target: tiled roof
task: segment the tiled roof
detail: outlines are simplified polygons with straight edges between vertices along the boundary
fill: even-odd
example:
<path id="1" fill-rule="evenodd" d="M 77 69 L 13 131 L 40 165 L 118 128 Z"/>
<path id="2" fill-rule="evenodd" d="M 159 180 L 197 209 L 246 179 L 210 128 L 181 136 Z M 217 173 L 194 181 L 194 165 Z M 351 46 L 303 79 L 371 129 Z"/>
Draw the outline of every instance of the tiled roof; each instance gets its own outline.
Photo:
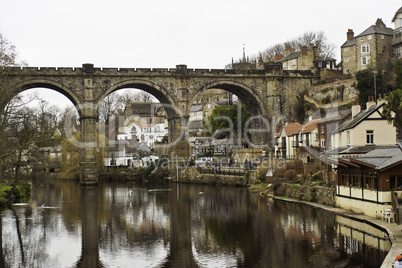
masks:
<path id="1" fill-rule="evenodd" d="M 288 55 L 276 61 L 277 62 L 281 62 L 297 58 L 300 56 L 300 52 L 293 52 Z"/>
<path id="2" fill-rule="evenodd" d="M 316 120 L 312 120 L 303 125 L 300 130 L 303 133 L 310 133 L 317 128 L 317 126 L 318 122 L 322 119 L 314 119 Z"/>
<path id="3" fill-rule="evenodd" d="M 197 129 L 202 129 L 204 128 L 203 123 L 203 121 L 201 120 L 196 120 L 192 121 L 189 121 L 189 128 L 190 130 Z"/>
<path id="4" fill-rule="evenodd" d="M 394 147 L 375 149 L 360 157 L 356 158 L 351 158 L 354 160 L 371 166 L 376 169 L 381 170 L 383 170 L 391 167 L 397 164 L 402 164 L 402 153 L 400 149 L 398 147 L 394 146 Z"/>
<path id="5" fill-rule="evenodd" d="M 376 25 L 372 25 L 356 37 L 358 37 L 373 34 L 374 34 L 393 35 L 393 31 L 394 32 L 392 28 L 385 27 L 383 28 Z"/>
<path id="6" fill-rule="evenodd" d="M 193 105 L 192 107 L 191 105 L 190 112 L 194 112 L 201 111 L 203 110 L 203 106 L 199 105 Z"/>
<path id="7" fill-rule="evenodd" d="M 337 110 L 329 113 L 318 123 L 322 123 L 336 121 L 344 119 L 350 115 L 351 115 L 351 109 L 348 109 L 344 110 Z"/>
<path id="8" fill-rule="evenodd" d="M 346 41 L 341 47 L 342 48 L 346 47 L 353 46 L 356 44 L 356 38 L 354 37 L 352 38 L 351 39 Z"/>
<path id="9" fill-rule="evenodd" d="M 339 147 L 328 150 L 322 153 L 323 154 L 328 156 L 333 155 L 342 156 L 357 155 L 366 154 L 376 149 L 390 148 L 390 146 L 350 146 L 348 147 Z"/>
<path id="10" fill-rule="evenodd" d="M 155 126 L 155 124 L 151 124 L 143 123 L 133 122 L 133 123 L 142 128 L 151 127 Z"/>
<path id="11" fill-rule="evenodd" d="M 386 103 L 379 103 L 381 104 L 371 106 L 367 109 L 365 109 L 359 113 L 353 118 L 349 120 L 344 122 L 338 129 L 333 132 L 333 134 L 336 133 L 342 132 L 342 131 L 353 128 L 365 119 L 376 111 Z"/>
<path id="12" fill-rule="evenodd" d="M 290 136 L 298 134 L 298 133 L 302 126 L 300 123 L 296 122 L 292 123 L 290 123 L 284 126 L 284 129 L 287 136 Z"/>

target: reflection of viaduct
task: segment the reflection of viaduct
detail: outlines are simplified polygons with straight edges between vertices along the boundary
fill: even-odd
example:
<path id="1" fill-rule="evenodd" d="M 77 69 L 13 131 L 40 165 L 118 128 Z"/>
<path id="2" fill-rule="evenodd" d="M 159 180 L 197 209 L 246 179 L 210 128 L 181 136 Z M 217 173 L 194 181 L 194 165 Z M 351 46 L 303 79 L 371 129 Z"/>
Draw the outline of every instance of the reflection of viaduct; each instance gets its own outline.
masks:
<path id="1" fill-rule="evenodd" d="M 165 107 L 169 123 L 169 142 L 171 152 L 183 157 L 189 157 L 189 148 L 186 135 L 183 131 L 187 126 L 191 104 L 203 91 L 213 88 L 226 90 L 238 96 L 241 101 L 246 105 L 251 116 L 258 116 L 258 120 L 249 124 L 254 128 L 261 126 L 262 122 L 278 114 L 291 105 L 291 103 L 284 103 L 286 99 L 295 98 L 297 90 L 303 90 L 314 82 L 319 77 L 308 71 L 301 73 L 283 71 L 281 65 L 271 64 L 266 64 L 262 70 L 225 70 L 187 69 L 187 65 L 178 65 L 173 69 L 164 69 L 94 68 L 93 64 L 83 64 L 82 68 L 43 68 L 31 67 L 23 68 L 13 67 L 0 70 L 2 79 L 1 90 L 13 90 L 8 99 L 25 90 L 38 87 L 52 89 L 61 93 L 71 100 L 77 108 L 80 117 L 81 127 L 81 140 L 76 142 L 83 150 L 81 165 L 81 184 L 97 184 L 97 177 L 95 155 L 95 137 L 98 105 L 109 94 L 117 90 L 127 88 L 135 88 L 143 90 L 155 96 Z M 262 135 L 256 136 L 253 140 L 253 144 L 266 144 Z"/>

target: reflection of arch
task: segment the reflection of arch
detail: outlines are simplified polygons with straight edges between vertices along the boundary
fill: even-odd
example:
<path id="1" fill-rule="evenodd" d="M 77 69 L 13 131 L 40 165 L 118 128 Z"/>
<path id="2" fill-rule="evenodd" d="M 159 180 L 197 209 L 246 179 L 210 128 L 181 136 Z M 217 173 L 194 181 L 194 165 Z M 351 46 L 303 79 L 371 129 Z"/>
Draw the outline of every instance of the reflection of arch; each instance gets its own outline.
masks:
<path id="1" fill-rule="evenodd" d="M 220 89 L 225 90 L 238 96 L 241 101 L 247 106 L 247 108 L 251 115 L 260 115 L 264 114 L 264 107 L 263 103 L 254 90 L 238 82 L 232 81 L 219 81 L 207 85 L 200 89 L 192 98 L 189 103 L 192 104 L 200 95 L 203 92 L 210 89 Z M 192 107 L 188 107 L 188 111 L 189 109 Z"/>
<path id="2" fill-rule="evenodd" d="M 33 79 L 25 80 L 19 83 L 17 86 L 18 89 L 15 95 L 17 95 L 22 92 L 30 89 L 37 88 L 45 88 L 57 91 L 69 99 L 77 109 L 79 114 L 81 115 L 80 108 L 79 110 L 78 106 L 80 102 L 76 95 L 68 88 L 62 84 L 58 83 L 58 82 L 47 79 Z M 13 97 L 15 96 L 11 96 L 11 98 Z"/>
<path id="3" fill-rule="evenodd" d="M 118 90 L 128 88 L 133 88 L 142 90 L 152 95 L 159 100 L 162 105 L 166 105 L 164 107 L 169 118 L 173 118 L 175 112 L 173 108 L 175 102 L 168 92 L 155 83 L 146 80 L 134 79 L 122 81 L 121 82 L 114 84 L 109 88 L 101 95 L 97 101 L 96 106 L 96 110 L 104 98 L 111 93 Z"/>

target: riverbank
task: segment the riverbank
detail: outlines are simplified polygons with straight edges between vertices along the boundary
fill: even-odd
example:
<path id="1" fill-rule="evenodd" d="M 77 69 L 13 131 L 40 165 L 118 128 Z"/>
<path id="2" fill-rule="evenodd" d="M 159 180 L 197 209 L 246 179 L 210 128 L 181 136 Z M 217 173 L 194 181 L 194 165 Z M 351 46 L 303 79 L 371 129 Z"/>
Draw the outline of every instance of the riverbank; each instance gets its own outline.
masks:
<path id="1" fill-rule="evenodd" d="M 29 199 L 31 192 L 31 187 L 28 183 L 24 182 L 19 182 L 15 189 L 11 198 L 13 201 L 18 202 L 25 202 Z M 5 183 L 0 183 L 0 208 L 3 208 L 10 204 L 10 200 L 6 198 L 8 194 L 11 190 L 13 185 L 9 185 Z"/>
<path id="2" fill-rule="evenodd" d="M 300 203 L 322 209 L 328 211 L 337 215 L 352 219 L 360 222 L 368 224 L 377 228 L 387 233 L 392 244 L 391 248 L 383 262 L 381 268 L 392 268 L 395 261 L 395 257 L 402 253 L 402 226 L 398 225 L 395 223 L 389 223 L 383 220 L 356 213 L 339 208 L 326 205 L 314 202 L 301 201 L 299 200 L 283 197 L 275 196 L 271 194 L 264 194 L 266 197 L 286 202 L 291 202 Z"/>

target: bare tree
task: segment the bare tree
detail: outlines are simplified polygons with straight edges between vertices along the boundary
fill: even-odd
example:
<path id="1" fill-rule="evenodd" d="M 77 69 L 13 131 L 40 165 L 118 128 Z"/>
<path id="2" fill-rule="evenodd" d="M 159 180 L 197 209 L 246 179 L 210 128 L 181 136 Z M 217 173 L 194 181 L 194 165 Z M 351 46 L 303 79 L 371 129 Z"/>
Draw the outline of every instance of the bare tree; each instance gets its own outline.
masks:
<path id="1" fill-rule="evenodd" d="M 120 96 L 116 93 L 111 93 L 103 100 L 99 106 L 99 117 L 100 121 L 106 125 L 108 125 L 111 118 L 113 116 L 117 115 L 118 113 L 121 109 L 120 100 Z"/>
<path id="2" fill-rule="evenodd" d="M 2 67 L 21 66 L 25 66 L 28 64 L 24 61 L 18 62 L 17 60 L 18 54 L 16 50 L 15 46 L 10 43 L 5 36 L 0 33 L 0 66 Z"/>
<path id="3" fill-rule="evenodd" d="M 309 31 L 311 32 L 306 32 L 299 36 L 295 38 L 290 39 L 282 43 L 278 43 L 271 46 L 265 49 L 250 57 L 251 61 L 256 61 L 260 56 L 263 60 L 267 57 L 273 57 L 277 54 L 281 54 L 283 55 L 285 48 L 293 48 L 296 50 L 300 50 L 301 47 L 304 46 L 308 47 L 312 45 L 317 47 L 319 56 L 324 57 L 322 58 L 334 57 L 335 44 L 329 42 L 328 39 L 323 31 Z"/>
<path id="4" fill-rule="evenodd" d="M 149 94 L 150 93 L 143 91 L 138 92 L 133 94 L 132 102 L 143 102 L 147 103 L 151 102 L 155 102 L 156 100 L 153 95 Z"/>

